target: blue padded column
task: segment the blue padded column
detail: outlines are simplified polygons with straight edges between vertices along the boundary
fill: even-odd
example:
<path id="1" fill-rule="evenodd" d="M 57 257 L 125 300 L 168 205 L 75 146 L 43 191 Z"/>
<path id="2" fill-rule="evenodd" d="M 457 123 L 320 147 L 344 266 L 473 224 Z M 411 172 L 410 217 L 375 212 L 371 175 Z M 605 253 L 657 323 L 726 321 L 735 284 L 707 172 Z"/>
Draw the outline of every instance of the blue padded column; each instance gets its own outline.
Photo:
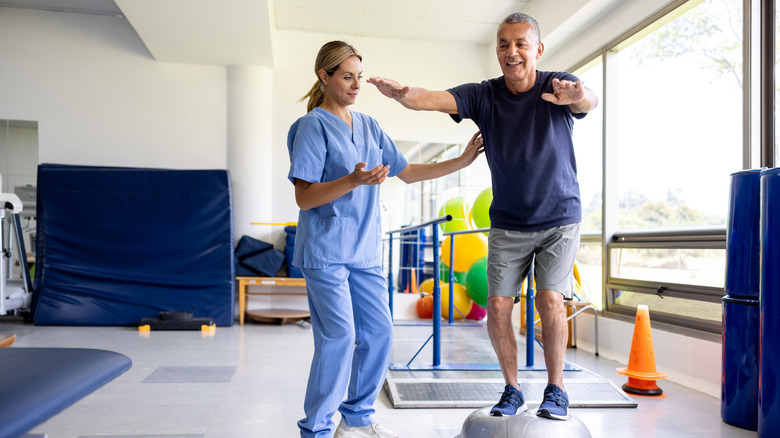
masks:
<path id="1" fill-rule="evenodd" d="M 722 342 L 723 360 L 721 394 L 721 418 L 725 422 L 738 427 L 751 430 L 756 430 L 758 417 L 757 410 L 759 378 L 758 366 L 759 356 L 759 303 L 758 299 L 732 298 L 728 296 L 723 298 L 723 321 Z"/>
<path id="2" fill-rule="evenodd" d="M 780 239 L 777 233 L 780 228 L 780 167 L 761 171 L 761 217 L 760 221 L 761 255 L 760 282 L 760 375 L 758 407 L 759 412 L 758 425 L 758 435 L 762 437 L 777 436 L 777 432 L 780 428 Z"/>
<path id="3" fill-rule="evenodd" d="M 746 170 L 731 174 L 728 223 L 727 222 L 727 257 L 725 287 L 725 294 L 732 297 L 758 298 L 759 294 L 759 266 L 760 244 L 759 240 L 760 198 L 760 170 Z"/>

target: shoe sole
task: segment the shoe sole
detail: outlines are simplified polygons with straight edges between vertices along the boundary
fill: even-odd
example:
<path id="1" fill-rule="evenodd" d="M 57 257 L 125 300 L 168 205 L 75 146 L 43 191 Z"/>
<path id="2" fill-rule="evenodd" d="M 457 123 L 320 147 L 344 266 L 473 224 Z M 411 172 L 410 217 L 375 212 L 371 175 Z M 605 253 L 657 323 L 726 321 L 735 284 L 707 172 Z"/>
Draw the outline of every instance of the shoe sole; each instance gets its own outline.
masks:
<path id="1" fill-rule="evenodd" d="M 511 416 L 520 415 L 526 412 L 528 409 L 527 405 L 525 403 L 519 407 L 518 408 L 514 414 L 510 415 L 506 415 L 506 416 Z M 505 414 L 504 414 L 500 412 L 495 412 L 495 413 L 491 411 L 490 414 L 492 416 L 496 416 L 498 417 L 505 416 Z"/>
<path id="2" fill-rule="evenodd" d="M 553 414 L 546 409 L 542 409 L 537 412 L 537 416 L 550 419 L 562 421 L 568 421 L 569 419 L 568 414 L 564 416 Z"/>

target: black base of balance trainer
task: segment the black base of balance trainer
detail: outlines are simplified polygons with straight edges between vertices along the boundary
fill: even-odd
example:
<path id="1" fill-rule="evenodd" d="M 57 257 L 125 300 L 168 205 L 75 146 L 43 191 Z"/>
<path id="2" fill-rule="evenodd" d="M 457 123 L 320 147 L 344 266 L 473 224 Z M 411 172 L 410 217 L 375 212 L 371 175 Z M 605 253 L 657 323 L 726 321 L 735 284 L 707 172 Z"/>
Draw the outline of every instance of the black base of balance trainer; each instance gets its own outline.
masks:
<path id="1" fill-rule="evenodd" d="M 202 326 L 213 326 L 214 322 L 212 318 L 193 318 L 192 312 L 160 312 L 160 316 L 156 318 L 149 317 L 140 319 L 139 326 L 143 326 L 148 325 L 151 330 L 201 330 Z"/>

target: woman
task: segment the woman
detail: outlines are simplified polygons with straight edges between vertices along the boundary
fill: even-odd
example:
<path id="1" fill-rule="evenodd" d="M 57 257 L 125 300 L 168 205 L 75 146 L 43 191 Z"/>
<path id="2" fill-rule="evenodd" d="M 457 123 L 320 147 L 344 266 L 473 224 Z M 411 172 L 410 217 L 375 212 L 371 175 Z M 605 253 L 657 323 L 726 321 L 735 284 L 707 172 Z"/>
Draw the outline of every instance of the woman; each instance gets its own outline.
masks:
<path id="1" fill-rule="evenodd" d="M 335 431 L 334 437 L 398 437 L 372 420 L 373 404 L 382 386 L 389 364 L 392 340 L 392 323 L 386 297 L 386 284 L 380 263 L 380 238 L 379 185 L 388 177 L 397 176 L 407 183 L 443 176 L 468 166 L 482 153 L 482 139 L 476 132 L 461 157 L 434 164 L 410 164 L 373 118 L 348 109 L 355 102 L 361 86 L 362 58 L 354 47 L 342 41 L 332 41 L 321 47 L 315 62 L 316 83 L 301 100 L 308 99 L 308 112 L 291 126 L 288 137 L 291 166 L 288 177 L 295 186 L 296 201 L 300 209 L 293 264 L 301 269 L 306 282 L 315 348 L 304 405 L 306 417 L 298 422 L 302 437 L 329 437 L 334 425 L 331 419 L 337 409 L 341 414 L 341 421 Z"/>

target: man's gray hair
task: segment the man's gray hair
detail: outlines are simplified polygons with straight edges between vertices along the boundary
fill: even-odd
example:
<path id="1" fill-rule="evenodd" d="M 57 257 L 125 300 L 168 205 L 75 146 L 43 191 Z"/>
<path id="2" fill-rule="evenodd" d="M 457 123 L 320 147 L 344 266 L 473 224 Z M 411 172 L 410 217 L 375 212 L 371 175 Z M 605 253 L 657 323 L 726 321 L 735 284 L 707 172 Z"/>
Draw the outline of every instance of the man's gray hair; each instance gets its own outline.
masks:
<path id="1" fill-rule="evenodd" d="M 535 19 L 529 15 L 519 12 L 515 12 L 506 17 L 501 24 L 527 23 L 531 25 L 534 32 L 537 38 L 537 42 L 541 41 L 539 25 Z"/>

